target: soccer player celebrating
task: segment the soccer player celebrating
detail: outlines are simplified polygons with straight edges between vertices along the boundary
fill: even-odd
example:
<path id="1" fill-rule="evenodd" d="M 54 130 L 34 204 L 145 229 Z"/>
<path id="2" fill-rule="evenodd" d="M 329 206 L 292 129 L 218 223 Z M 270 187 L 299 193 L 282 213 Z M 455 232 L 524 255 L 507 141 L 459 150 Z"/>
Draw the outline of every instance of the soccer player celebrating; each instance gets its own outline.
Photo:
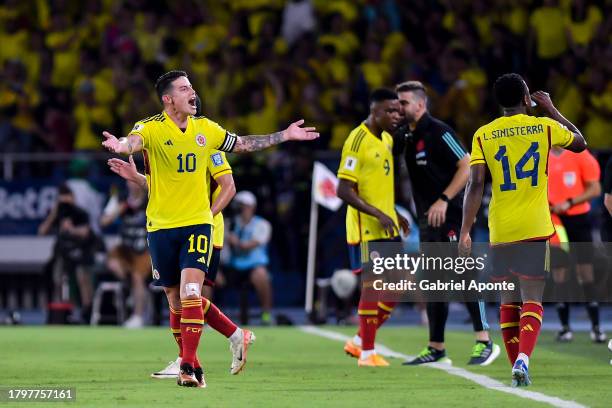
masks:
<path id="1" fill-rule="evenodd" d="M 216 123 L 204 117 L 194 117 L 196 110 L 196 95 L 185 71 L 169 71 L 157 80 L 155 88 L 164 108 L 162 113 L 137 122 L 128 136 L 119 139 L 105 130 L 103 146 L 114 153 L 131 154 L 144 150 L 145 170 L 149 192 L 147 215 L 148 241 L 152 260 L 154 283 L 163 287 L 174 315 L 180 322 L 182 353 L 180 372 L 176 382 L 183 386 L 205 386 L 203 371 L 196 358 L 196 354 L 204 321 L 204 312 L 201 291 L 207 273 L 212 252 L 212 228 L 213 218 L 208 194 L 207 165 L 211 150 L 243 152 L 256 151 L 290 140 L 313 140 L 319 136 L 313 127 L 301 127 L 303 120 L 291 124 L 286 130 L 267 135 L 237 136 L 227 131 Z"/>
<path id="2" fill-rule="evenodd" d="M 213 214 L 213 249 L 208 272 L 206 276 L 204 285 L 211 287 L 214 286 L 224 239 L 224 220 L 222 212 L 229 203 L 236 192 L 231 167 L 227 161 L 223 152 L 212 151 L 208 166 L 209 185 L 213 192 L 211 196 L 211 210 Z M 255 341 L 255 336 L 252 332 L 238 328 L 235 324 L 212 303 L 204 299 L 207 295 L 203 297 L 204 317 L 209 326 L 229 339 L 233 356 L 232 364 L 230 370 L 231 374 L 239 374 L 247 360 L 240 357 L 243 346 L 245 352 L 249 345 Z M 151 377 L 157 379 L 176 378 L 178 374 L 182 355 L 182 347 L 180 335 L 180 318 L 177 319 L 177 312 L 171 309 L 171 329 L 179 347 L 179 356 L 165 368 L 152 374 Z M 127 180 L 140 185 L 143 189 L 147 189 L 146 175 L 139 174 L 131 155 L 128 162 L 114 158 L 108 160 L 111 170 Z"/>
<path id="3" fill-rule="evenodd" d="M 344 144 L 340 166 L 338 172 L 339 184 L 337 190 L 338 197 L 348 204 L 346 219 L 347 237 L 351 267 L 355 273 L 361 273 L 361 252 L 368 254 L 367 243 L 372 242 L 399 241 L 399 224 L 404 231 L 408 231 L 408 221 L 396 213 L 394 193 L 394 166 L 392 153 L 393 139 L 390 133 L 394 131 L 401 119 L 400 106 L 396 95 L 392 90 L 378 89 L 372 92 L 370 100 L 370 113 L 367 119 L 351 132 Z M 377 355 L 374 346 L 377 329 L 388 319 L 395 304 L 390 302 L 379 302 L 366 300 L 367 283 L 364 281 L 358 309 L 359 321 L 359 332 L 353 339 L 346 342 L 344 349 L 348 354 L 358 358 L 358 366 L 377 367 L 390 365 L 381 356 Z"/>
<path id="4" fill-rule="evenodd" d="M 548 240 L 555 232 L 549 211 L 547 162 L 550 149 L 555 145 L 578 153 L 586 149 L 586 143 L 579 130 L 556 109 L 547 93 L 539 91 L 530 96 L 528 88 L 521 76 L 513 73 L 503 75 L 496 80 L 494 87 L 495 96 L 503 111 L 503 116 L 478 129 L 473 138 L 470 175 L 464 200 L 463 219 L 459 241 L 460 255 L 467 256 L 471 249 L 470 231 L 482 201 L 486 170 L 490 171 L 492 179 L 492 197 L 489 207 L 490 240 L 495 258 L 503 258 L 503 265 L 496 265 L 492 278 L 498 280 L 519 280 L 522 303 L 513 302 L 513 293 L 503 292 L 501 298 L 500 325 L 508 357 L 512 366 L 512 386 L 528 386 L 531 382 L 528 371 L 529 359 L 535 347 L 542 323 L 543 308 L 541 303 L 545 284 L 544 279 L 548 262 Z M 536 117 L 527 115 L 527 107 L 531 106 L 532 98 L 550 117 Z M 533 241 L 528 244 L 517 244 L 525 241 Z"/>

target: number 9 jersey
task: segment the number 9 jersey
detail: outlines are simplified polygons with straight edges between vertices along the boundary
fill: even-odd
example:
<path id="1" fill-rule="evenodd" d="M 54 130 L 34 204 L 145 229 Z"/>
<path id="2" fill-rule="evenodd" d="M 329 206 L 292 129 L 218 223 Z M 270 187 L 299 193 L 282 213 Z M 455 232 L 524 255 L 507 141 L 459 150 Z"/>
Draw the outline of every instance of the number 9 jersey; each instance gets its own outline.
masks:
<path id="1" fill-rule="evenodd" d="M 344 144 L 337 178 L 348 180 L 357 184 L 357 194 L 365 201 L 392 218 L 396 226 L 398 225 L 397 215 L 395 209 L 394 184 L 394 165 L 392 152 L 393 144 L 393 137 L 386 132 L 382 132 L 380 139 L 369 131 L 366 125 L 363 123 L 350 133 Z M 352 245 L 375 240 L 393 238 L 399 234 L 395 233 L 392 237 L 385 231 L 378 219 L 348 206 L 346 218 L 347 242 Z"/>
<path id="2" fill-rule="evenodd" d="M 470 165 L 485 164 L 491 173 L 492 181 L 492 197 L 489 207 L 489 220 L 490 240 L 492 244 L 530 240 L 547 239 L 555 233 L 550 214 L 548 198 L 548 162 L 549 152 L 552 146 L 568 147 L 574 140 L 573 132 L 553 119 L 519 114 L 501 117 L 480 128 L 474 133 Z"/>
<path id="3" fill-rule="evenodd" d="M 166 113 L 156 115 L 136 123 L 130 134 L 142 137 L 145 163 L 145 172 L 149 189 L 149 199 L 147 209 L 147 228 L 149 232 L 166 229 L 202 224 L 213 224 L 213 219 L 210 206 L 207 171 L 209 159 L 214 149 L 229 152 L 235 146 L 236 136 L 228 132 L 216 123 L 204 117 L 188 117 L 186 130 L 179 129 Z"/>

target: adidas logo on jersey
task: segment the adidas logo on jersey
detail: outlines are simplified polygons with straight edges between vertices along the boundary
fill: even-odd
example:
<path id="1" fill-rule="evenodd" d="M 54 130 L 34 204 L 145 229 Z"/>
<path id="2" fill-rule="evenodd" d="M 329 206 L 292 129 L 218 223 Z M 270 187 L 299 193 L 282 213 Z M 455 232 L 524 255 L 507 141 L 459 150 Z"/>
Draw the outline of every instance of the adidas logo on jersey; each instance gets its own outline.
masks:
<path id="1" fill-rule="evenodd" d="M 164 145 L 169 146 L 173 146 L 173 144 L 172 140 L 167 140 L 164 144 Z"/>
<path id="2" fill-rule="evenodd" d="M 198 260 L 197 258 L 197 262 L 199 262 L 205 264 L 207 263 L 207 259 L 204 256 L 200 257 Z"/>

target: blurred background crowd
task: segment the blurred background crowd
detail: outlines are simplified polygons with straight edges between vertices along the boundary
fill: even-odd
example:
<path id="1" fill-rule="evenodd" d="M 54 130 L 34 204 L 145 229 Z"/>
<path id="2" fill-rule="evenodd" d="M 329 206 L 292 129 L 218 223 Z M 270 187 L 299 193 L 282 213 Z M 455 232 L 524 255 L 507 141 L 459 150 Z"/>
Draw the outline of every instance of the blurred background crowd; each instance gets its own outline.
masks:
<path id="1" fill-rule="evenodd" d="M 275 131 L 300 118 L 317 127 L 323 137 L 309 146 L 284 145 L 275 151 L 247 156 L 230 155 L 238 189 L 253 191 L 259 200 L 258 212 L 273 224 L 272 250 L 282 270 L 304 272 L 313 157 L 339 160 L 339 152 L 348 133 L 366 117 L 369 91 L 411 79 L 427 84 L 433 114 L 452 126 L 468 148 L 474 131 L 499 113 L 491 91 L 493 81 L 504 72 L 520 72 L 533 90 L 547 89 L 560 110 L 584 132 L 591 150 L 605 152 L 612 148 L 612 2 L 608 0 L 333 0 L 222 0 L 216 1 L 164 0 L 4 0 L 0 6 L 0 152 L 5 180 L 13 181 L 87 179 L 104 196 L 113 180 L 102 159 L 101 134 L 103 129 L 126 135 L 136 121 L 162 110 L 152 87 L 159 74 L 172 69 L 184 69 L 203 100 L 206 115 L 237 134 L 261 134 Z M 51 161 L 53 154 L 70 153 L 70 160 Z M 34 160 L 27 159 L 33 153 L 43 153 Z M 329 233 L 343 223 L 326 227 Z"/>
<path id="2" fill-rule="evenodd" d="M 567 0 L 425 1 L 368 0 L 348 1 L 307 0 L 303 1 L 262 0 L 202 1 L 92 0 L 85 2 L 65 0 L 27 2 L 8 0 L 0 7 L 0 60 L 2 68 L 0 91 L 0 151 L 56 152 L 100 150 L 100 129 L 113 129 L 126 134 L 135 121 L 160 110 L 151 86 L 159 74 L 178 67 L 187 71 L 204 101 L 206 114 L 240 135 L 273 132 L 294 118 L 303 117 L 323 133 L 316 149 L 340 149 L 347 134 L 365 115 L 368 92 L 375 87 L 388 86 L 411 78 L 425 82 L 432 92 L 432 112 L 456 128 L 460 136 L 468 143 L 474 130 L 497 113 L 490 91 L 492 83 L 499 74 L 511 71 L 524 73 L 532 89 L 547 89 L 569 119 L 582 127 L 592 149 L 612 147 L 612 45 L 612 19 L 603 18 L 612 11 L 610 1 Z"/>

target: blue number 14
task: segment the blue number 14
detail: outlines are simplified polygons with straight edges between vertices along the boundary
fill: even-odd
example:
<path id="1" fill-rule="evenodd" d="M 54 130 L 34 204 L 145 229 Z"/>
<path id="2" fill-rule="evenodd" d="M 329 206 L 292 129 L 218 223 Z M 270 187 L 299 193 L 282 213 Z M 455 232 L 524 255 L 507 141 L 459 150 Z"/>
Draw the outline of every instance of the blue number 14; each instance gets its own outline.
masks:
<path id="1" fill-rule="evenodd" d="M 536 142 L 532 142 L 528 150 L 515 165 L 516 178 L 519 179 L 531 178 L 531 186 L 536 187 L 538 184 L 538 173 L 540 157 L 540 153 L 538 151 L 539 144 Z M 509 159 L 507 155 L 507 149 L 505 145 L 501 145 L 494 158 L 502 164 L 504 182 L 500 186 L 500 191 L 509 191 L 516 190 L 517 186 L 512 181 Z M 525 166 L 533 157 L 533 168 L 530 170 L 525 170 Z"/>

